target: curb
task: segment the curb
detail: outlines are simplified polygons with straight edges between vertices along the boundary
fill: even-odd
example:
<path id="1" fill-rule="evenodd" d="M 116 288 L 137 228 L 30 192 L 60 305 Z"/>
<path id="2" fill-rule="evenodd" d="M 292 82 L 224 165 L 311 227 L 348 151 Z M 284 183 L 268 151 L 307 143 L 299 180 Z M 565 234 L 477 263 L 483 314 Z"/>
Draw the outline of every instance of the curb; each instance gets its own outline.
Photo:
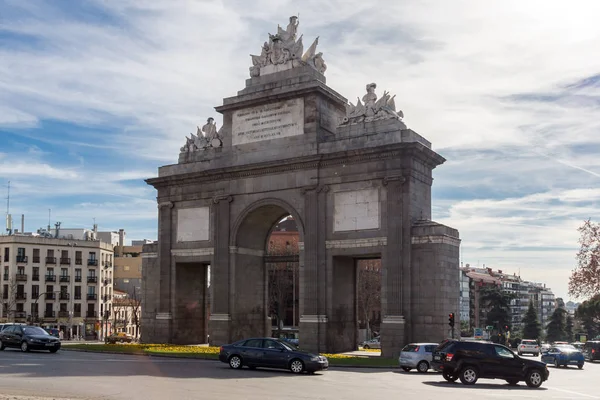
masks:
<path id="1" fill-rule="evenodd" d="M 102 354 L 106 354 L 128 356 L 155 357 L 163 358 L 182 359 L 202 360 L 213 361 L 219 361 L 219 359 L 193 356 L 183 356 L 163 354 L 134 353 L 126 353 L 110 351 L 98 351 L 78 349 L 69 349 L 65 347 L 61 347 L 61 350 L 65 351 L 89 353 Z M 393 370 L 401 368 L 397 366 L 390 366 L 346 365 L 340 365 L 330 364 L 329 369 L 382 369 Z"/>

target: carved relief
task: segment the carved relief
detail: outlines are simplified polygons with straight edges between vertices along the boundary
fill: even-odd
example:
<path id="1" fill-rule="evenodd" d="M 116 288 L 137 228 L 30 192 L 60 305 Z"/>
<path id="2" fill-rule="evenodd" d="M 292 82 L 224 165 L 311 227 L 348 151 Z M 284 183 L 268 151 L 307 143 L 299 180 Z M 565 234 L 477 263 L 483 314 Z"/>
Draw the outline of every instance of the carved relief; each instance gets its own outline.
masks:
<path id="1" fill-rule="evenodd" d="M 367 122 L 386 119 L 395 119 L 401 121 L 404 116 L 401 110 L 396 111 L 395 100 L 395 96 L 390 96 L 389 92 L 385 91 L 383 95 L 379 100 L 375 93 L 376 85 L 375 83 L 366 84 L 366 89 L 367 93 L 363 96 L 362 101 L 358 98 L 356 105 L 349 103 L 346 107 L 347 115 L 343 120 L 341 125 L 345 125 L 363 122 Z M 405 129 L 407 127 L 403 124 Z"/>

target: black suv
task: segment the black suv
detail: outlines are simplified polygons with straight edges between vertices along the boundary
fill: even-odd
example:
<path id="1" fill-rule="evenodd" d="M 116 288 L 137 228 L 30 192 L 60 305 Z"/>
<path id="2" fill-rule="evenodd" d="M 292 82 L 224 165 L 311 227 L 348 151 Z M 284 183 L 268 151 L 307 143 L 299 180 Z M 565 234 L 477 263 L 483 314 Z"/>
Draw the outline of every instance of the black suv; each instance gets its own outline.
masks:
<path id="1" fill-rule="evenodd" d="M 599 360 L 600 358 L 600 341 L 587 341 L 584 346 L 583 351 L 584 357 L 588 360 L 594 362 L 592 361 Z"/>
<path id="2" fill-rule="evenodd" d="M 504 379 L 511 385 L 515 385 L 520 381 L 525 381 L 528 386 L 536 388 L 540 386 L 542 382 L 548 379 L 549 371 L 544 363 L 520 357 L 506 347 L 498 344 L 472 341 L 447 340 L 440 344 L 433 353 L 432 368 L 442 372 L 444 379 L 452 383 L 459 378 L 464 385 L 474 385 L 479 378 Z"/>

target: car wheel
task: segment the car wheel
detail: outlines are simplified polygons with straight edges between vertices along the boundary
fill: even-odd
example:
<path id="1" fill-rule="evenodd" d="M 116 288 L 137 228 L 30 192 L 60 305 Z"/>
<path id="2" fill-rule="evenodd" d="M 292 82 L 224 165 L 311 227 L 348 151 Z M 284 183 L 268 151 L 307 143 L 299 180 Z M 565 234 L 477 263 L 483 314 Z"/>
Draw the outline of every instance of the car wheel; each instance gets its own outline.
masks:
<path id="1" fill-rule="evenodd" d="M 294 359 L 290 362 L 289 369 L 294 373 L 299 374 L 303 372 L 304 370 L 304 365 L 302 361 L 298 359 Z"/>
<path id="2" fill-rule="evenodd" d="M 509 385 L 514 386 L 518 384 L 519 380 L 517 379 L 508 379 L 506 380 Z"/>
<path id="3" fill-rule="evenodd" d="M 428 371 L 429 367 L 429 365 L 427 361 L 422 361 L 417 364 L 417 371 L 420 373 L 425 373 Z"/>
<path id="4" fill-rule="evenodd" d="M 443 377 L 446 381 L 451 382 L 455 382 L 458 378 L 458 376 L 452 374 L 446 371 L 443 371 L 442 374 Z"/>
<path id="5" fill-rule="evenodd" d="M 363 349 L 367 350 L 371 348 L 367 345 L 365 345 L 364 344 Z"/>
<path id="6" fill-rule="evenodd" d="M 235 369 L 241 369 L 242 367 L 242 360 L 238 355 L 234 355 L 230 357 L 229 362 L 230 368 Z"/>
<path id="7" fill-rule="evenodd" d="M 584 364 L 583 363 L 579 363 L 581 364 L 578 364 L 578 368 L 581 369 L 583 369 Z"/>
<path id="8" fill-rule="evenodd" d="M 22 342 L 20 347 L 22 352 L 28 352 L 29 350 L 28 343 L 25 341 Z"/>
<path id="9" fill-rule="evenodd" d="M 541 371 L 537 369 L 533 369 L 528 372 L 526 378 L 526 382 L 527 386 L 535 388 L 537 388 L 541 385 L 543 381 L 543 377 Z"/>
<path id="10" fill-rule="evenodd" d="M 59 350 L 57 349 L 50 349 L 50 351 L 49 349 L 50 353 L 55 353 Z"/>
<path id="11" fill-rule="evenodd" d="M 478 379 L 478 371 L 475 367 L 471 366 L 465 366 L 461 371 L 459 377 L 461 381 L 464 385 L 471 385 L 475 384 Z"/>
<path id="12" fill-rule="evenodd" d="M 5 346 L 3 342 L 0 340 L 0 351 L 4 350 Z"/>
<path id="13" fill-rule="evenodd" d="M 555 358 L 554 362 L 554 366 L 555 368 L 559 368 L 560 366 L 557 358 L 556 360 Z"/>
<path id="14" fill-rule="evenodd" d="M 401 367 L 405 372 L 409 372 L 411 369 L 410 367 Z"/>

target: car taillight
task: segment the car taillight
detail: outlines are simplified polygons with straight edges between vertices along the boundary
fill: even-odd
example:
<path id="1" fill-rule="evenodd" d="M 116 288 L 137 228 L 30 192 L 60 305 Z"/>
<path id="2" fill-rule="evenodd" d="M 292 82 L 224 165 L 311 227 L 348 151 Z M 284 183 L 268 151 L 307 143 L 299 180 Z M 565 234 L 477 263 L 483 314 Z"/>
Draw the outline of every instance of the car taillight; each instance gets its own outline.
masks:
<path id="1" fill-rule="evenodd" d="M 595 349 L 592 349 L 592 354 L 596 353 L 595 352 Z"/>
<path id="2" fill-rule="evenodd" d="M 220 348 L 220 352 L 223 352 L 223 348 L 222 345 Z"/>
<path id="3" fill-rule="evenodd" d="M 452 353 L 448 353 L 447 355 L 446 353 L 446 361 L 451 361 L 453 357 L 453 354 Z"/>
<path id="4" fill-rule="evenodd" d="M 420 347 L 421 346 L 416 346 L 413 351 L 416 352 L 418 352 Z"/>
<path id="5" fill-rule="evenodd" d="M 535 349 L 538 349 L 538 346 L 536 344 Z"/>

